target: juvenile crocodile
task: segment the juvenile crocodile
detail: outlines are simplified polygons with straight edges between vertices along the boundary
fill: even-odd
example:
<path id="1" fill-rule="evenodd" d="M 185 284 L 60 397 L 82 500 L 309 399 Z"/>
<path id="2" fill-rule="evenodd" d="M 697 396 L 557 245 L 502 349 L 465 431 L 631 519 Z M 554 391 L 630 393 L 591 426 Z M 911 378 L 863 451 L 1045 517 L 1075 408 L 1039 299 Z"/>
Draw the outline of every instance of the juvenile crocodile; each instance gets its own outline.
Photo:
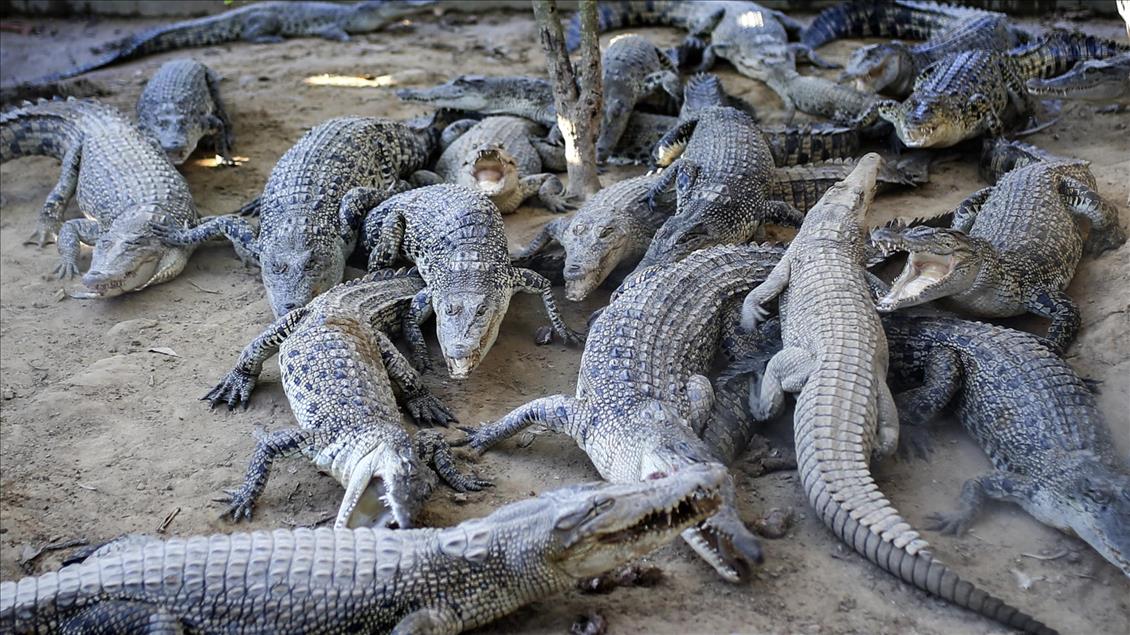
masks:
<path id="1" fill-rule="evenodd" d="M 803 44 L 814 49 L 836 39 L 869 37 L 907 40 L 928 40 L 966 20 L 980 17 L 1002 15 L 983 10 L 929 1 L 909 0 L 869 0 L 865 1 L 844 2 L 825 9 L 801 32 L 800 39 Z"/>
<path id="2" fill-rule="evenodd" d="M 250 518 L 256 501 L 264 491 L 274 459 L 301 453 L 324 471 L 333 475 L 346 489 L 334 527 L 385 525 L 408 528 L 434 486 L 430 464 L 445 482 L 458 491 L 478 490 L 489 483 L 459 474 L 443 439 L 425 430 L 416 436 L 416 449 L 402 424 L 392 383 L 399 389 L 400 401 L 420 425 L 446 425 L 456 418 L 423 384 L 420 377 L 383 331 L 398 327 L 413 297 L 423 289 L 423 281 L 416 273 L 377 272 L 360 279 L 342 283 L 275 321 L 244 349 L 235 367 L 203 398 L 212 404 L 247 405 L 265 361 L 277 353 L 285 393 L 299 425 L 260 436 L 241 489 L 229 491 L 230 507 L 225 515 L 236 521 Z M 382 506 L 388 511 L 381 519 Z"/>
<path id="3" fill-rule="evenodd" d="M 218 76 L 205 65 L 190 59 L 181 59 L 168 62 L 161 66 L 145 86 L 137 104 L 138 127 L 157 140 L 174 165 L 180 165 L 192 154 L 201 138 L 208 136 L 216 153 L 228 164 L 233 163 L 230 151 L 232 139 L 232 126 L 220 100 Z"/>
<path id="4" fill-rule="evenodd" d="M 1130 52 L 1101 60 L 1087 60 L 1079 63 L 1068 72 L 1050 79 L 1034 78 L 1027 81 L 1028 91 L 1035 95 L 1109 103 L 1099 112 L 1122 112 L 1130 105 Z"/>
<path id="5" fill-rule="evenodd" d="M 315 37 L 346 42 L 350 35 L 375 31 L 404 18 L 430 9 L 436 3 L 425 0 L 366 0 L 350 4 L 311 1 L 289 2 L 270 1 L 253 3 L 215 15 L 150 28 L 109 43 L 94 52 L 102 54 L 92 61 L 33 82 L 50 81 L 71 77 L 142 56 L 178 49 L 213 45 L 240 40 L 255 43 L 277 43 L 292 37 Z"/>
<path id="6" fill-rule="evenodd" d="M 158 216 L 178 224 L 194 223 L 199 216 L 187 184 L 160 149 L 117 110 L 95 100 L 66 100 L 40 101 L 0 113 L 0 162 L 31 155 L 53 156 L 63 162 L 60 177 L 41 209 L 36 232 L 30 239 L 41 247 L 57 236 L 60 261 L 54 272 L 62 279 L 77 275 L 77 261 L 82 243 L 93 246 L 91 267 L 82 278 L 83 289 L 69 292 L 74 297 L 89 298 L 115 296 L 173 279 L 183 270 L 194 248 L 187 246 L 166 247 L 150 228 L 151 219 Z M 74 195 L 85 218 L 62 221 L 66 207 Z"/>
<path id="7" fill-rule="evenodd" d="M 542 170 L 565 171 L 564 150 L 545 141 L 542 126 L 528 119 L 511 116 L 493 116 L 476 123 L 447 146 L 436 163 L 434 176 L 422 171 L 416 173 L 417 178 L 429 181 L 433 184 L 444 182 L 455 183 L 485 192 L 503 215 L 513 212 L 528 198 L 537 195 L 540 201 L 551 211 L 559 213 L 569 210 L 569 205 L 563 195 L 564 187 L 556 176 Z"/>
<path id="8" fill-rule="evenodd" d="M 1025 84 L 1029 78 L 1051 76 L 1061 73 L 1077 61 L 1093 58 L 1105 58 L 1129 49 L 1124 45 L 1076 33 L 1053 33 L 1037 42 L 1005 53 L 983 50 L 973 50 L 950 54 L 931 65 L 916 78 L 912 94 L 904 101 L 880 100 L 859 119 L 863 123 L 871 111 L 894 125 L 896 135 L 906 145 L 914 148 L 947 147 L 985 133 L 996 137 L 1009 125 L 1034 113 L 1036 105 Z"/>
<path id="9" fill-rule="evenodd" d="M 603 101 L 603 114 L 600 132 L 597 141 L 597 157 L 602 160 L 613 153 L 628 124 L 629 115 L 643 99 L 662 89 L 673 99 L 680 99 L 682 92 L 677 68 L 667 55 L 646 38 L 632 33 L 614 37 L 601 58 Z"/>
<path id="10" fill-rule="evenodd" d="M 169 245 L 194 245 L 223 233 L 232 242 L 241 256 L 259 263 L 268 300 L 277 319 L 307 302 L 342 280 L 346 258 L 352 253 L 364 215 L 393 193 L 411 187 L 403 179 L 425 166 L 437 146 L 442 123 L 438 117 L 427 127 L 416 127 L 390 120 L 365 117 L 342 117 L 328 120 L 306 133 L 276 164 L 261 195 L 246 207 L 259 210 L 260 222 L 257 234 L 245 217 L 234 214 L 208 218 L 192 229 L 168 225 L 156 227 Z"/>
<path id="11" fill-rule="evenodd" d="M 421 188 L 392 197 L 371 212 L 365 221 L 364 242 L 370 253 L 369 267 L 371 271 L 389 267 L 401 257 L 415 263 L 428 286 L 414 297 L 404 328 L 416 368 L 430 369 L 430 357 L 419 325 L 435 311 L 437 335 L 447 368 L 454 379 L 465 379 L 492 348 L 514 292 L 536 293 L 541 296 L 555 333 L 567 343 L 578 344 L 584 339 L 565 324 L 554 301 L 549 281 L 533 271 L 513 267 L 508 253 L 501 215 L 485 193 L 457 185 L 441 184 Z"/>
<path id="12" fill-rule="evenodd" d="M 480 452 L 534 424 L 542 424 L 556 432 L 570 434 L 586 453 L 602 477 L 617 483 L 643 480 L 654 471 L 668 472 L 696 464 L 718 462 L 724 457 L 699 437 L 711 417 L 716 395 L 706 376 L 719 347 L 721 323 L 745 293 L 763 279 L 778 256 L 780 249 L 731 245 L 697 251 L 679 263 L 634 274 L 616 291 L 610 304 L 593 323 L 581 362 L 575 396 L 553 395 L 537 399 L 510 412 L 500 420 L 469 431 L 468 444 Z M 727 480 L 723 493 L 724 505 L 717 515 L 684 534 L 684 539 L 724 578 L 732 582 L 748 578 L 750 566 L 762 560 L 759 544 L 736 514 L 732 481 Z"/>
<path id="13" fill-rule="evenodd" d="M 854 80 L 856 90 L 874 93 L 881 92 L 905 99 L 911 92 L 915 79 L 926 67 L 950 54 L 970 50 L 1008 51 L 1028 40 L 1027 34 L 1015 28 L 1007 16 L 994 13 L 961 18 L 923 43 L 912 45 L 899 40 L 865 46 L 855 50 L 841 78 Z"/>
<path id="14" fill-rule="evenodd" d="M 130 538 L 125 545 L 53 573 L 0 583 L 0 631 L 19 633 L 62 632 L 218 632 L 231 633 L 298 632 L 316 634 L 349 632 L 450 635 L 479 627 L 532 602 L 575 586 L 581 580 L 598 576 L 665 545 L 682 530 L 702 522 L 722 505 L 722 489 L 730 480 L 723 469 L 705 466 L 638 483 L 574 485 L 507 505 L 486 516 L 451 527 L 401 530 L 306 528 L 149 540 Z"/>
<path id="15" fill-rule="evenodd" d="M 887 343 L 865 279 L 863 224 L 875 190 L 881 157 L 872 153 L 862 157 L 853 173 L 828 191 L 818 205 L 808 212 L 805 223 L 767 279 L 748 294 L 742 308 L 742 326 L 750 329 L 767 315 L 762 305 L 780 295 L 782 348 L 767 364 L 758 391 L 750 391 L 750 407 L 755 419 L 766 420 L 783 410 L 784 391 L 798 392 L 794 418 L 794 432 L 798 470 L 807 497 L 821 519 L 840 539 L 878 566 L 921 589 L 1025 632 L 1050 632 L 1044 625 L 963 580 L 931 556 L 927 544 L 898 513 L 874 483 L 869 464 L 873 455 L 884 456 L 895 451 L 898 440 L 898 415 L 887 383 Z"/>
<path id="16" fill-rule="evenodd" d="M 960 421 L 991 459 L 995 471 L 965 482 L 959 512 L 935 516 L 935 529 L 961 534 L 972 524 L 987 498 L 1017 503 L 1041 522 L 1078 536 L 1130 577 L 1130 468 L 1117 455 L 1092 393 L 1072 369 L 1033 335 L 1010 329 L 946 317 L 894 315 L 882 318 L 891 346 L 891 375 L 914 388 L 896 396 L 903 431 L 920 430 L 953 400 Z"/>
<path id="17" fill-rule="evenodd" d="M 854 169 L 857 163 L 854 159 L 833 159 L 831 160 L 774 169 L 768 196 L 772 199 L 784 201 L 797 210 L 806 211 L 814 206 L 830 187 L 848 176 Z M 915 187 L 928 181 L 929 156 L 923 153 L 909 153 L 896 163 L 883 162 L 876 177 L 878 192 L 900 187 Z"/>
<path id="18" fill-rule="evenodd" d="M 743 111 L 756 122 L 758 118 L 752 104 L 741 98 L 728 94 L 723 87 L 720 79 L 715 73 L 695 73 L 686 80 L 683 87 L 683 102 L 679 114 L 680 121 L 692 118 L 705 108 L 716 106 L 727 106 Z"/>
<path id="19" fill-rule="evenodd" d="M 658 193 L 674 183 L 677 196 L 677 213 L 666 221 L 656 234 L 639 268 L 676 261 L 698 249 L 715 245 L 748 242 L 765 221 L 799 226 L 802 216 L 788 204 L 768 199 L 769 182 L 772 177 L 773 163 L 771 152 L 762 133 L 747 115 L 733 108 L 714 107 L 703 110 L 668 133 L 656 146 L 656 162 L 665 169 L 653 185 L 653 192 Z"/>
<path id="20" fill-rule="evenodd" d="M 883 228 L 873 233 L 872 240 L 885 250 L 904 250 L 910 253 L 903 271 L 877 305 L 879 311 L 888 312 L 942 298 L 948 306 L 968 314 L 984 317 L 1006 317 L 1030 312 L 1051 320 L 1048 337 L 1061 353 L 1073 340 L 1081 322 L 1078 307 L 1065 292 L 1084 250 L 1084 240 L 1076 221 L 1084 217 L 1092 222 L 1086 250 L 1095 255 L 1122 244 L 1126 238 L 1118 223 L 1117 210 L 1097 194 L 1095 180 L 1085 161 L 1036 162 L 1008 171 L 996 184 L 972 194 L 955 209 L 952 228 L 917 227 L 906 229 Z"/>
<path id="21" fill-rule="evenodd" d="M 1011 170 L 1038 162 L 1071 162 L 1072 159 L 1055 155 L 1037 146 L 1019 141 L 1001 137 L 984 139 L 979 165 L 979 175 L 990 184 L 994 184 L 1005 174 Z"/>

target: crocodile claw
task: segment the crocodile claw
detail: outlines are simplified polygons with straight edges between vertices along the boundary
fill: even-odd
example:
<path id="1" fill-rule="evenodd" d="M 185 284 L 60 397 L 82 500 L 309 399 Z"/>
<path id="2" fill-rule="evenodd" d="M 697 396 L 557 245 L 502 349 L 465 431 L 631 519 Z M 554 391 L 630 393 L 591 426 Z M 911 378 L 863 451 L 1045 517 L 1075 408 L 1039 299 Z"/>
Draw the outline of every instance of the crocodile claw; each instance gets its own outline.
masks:
<path id="1" fill-rule="evenodd" d="M 452 423 L 456 423 L 457 419 L 454 415 L 439 398 L 429 392 L 425 392 L 408 400 L 406 406 L 412 419 L 420 425 L 436 425 L 447 427 Z"/>
<path id="2" fill-rule="evenodd" d="M 40 248 L 56 240 L 56 232 L 53 231 L 45 227 L 39 227 L 28 239 L 24 241 L 25 245 L 33 244 Z"/>
<path id="3" fill-rule="evenodd" d="M 967 531 L 971 523 L 971 520 L 968 515 L 961 512 L 952 512 L 950 513 L 935 513 L 927 516 L 926 528 L 930 530 L 939 532 L 943 534 L 961 536 Z"/>
<path id="4" fill-rule="evenodd" d="M 61 260 L 52 273 L 60 280 L 73 278 L 77 276 L 79 272 L 75 263 L 65 260 Z"/>
<path id="5" fill-rule="evenodd" d="M 256 378 L 249 374 L 234 369 L 216 386 L 200 399 L 210 403 L 210 408 L 214 408 L 221 403 L 226 403 L 229 411 L 234 410 L 235 405 L 242 404 L 245 410 L 248 406 L 250 395 L 256 384 Z"/>
<path id="6" fill-rule="evenodd" d="M 904 460 L 917 459 L 926 460 L 933 451 L 933 440 L 929 430 L 922 426 L 904 425 L 900 427 L 899 442 L 899 456 Z"/>
<path id="7" fill-rule="evenodd" d="M 242 489 L 233 489 L 231 490 L 224 490 L 226 497 L 214 499 L 212 500 L 229 504 L 229 508 L 222 513 L 220 518 L 236 523 L 240 522 L 244 520 L 251 521 L 254 503 L 250 496 L 246 495 Z"/>
<path id="8" fill-rule="evenodd" d="M 575 346 L 583 346 L 586 340 L 586 334 L 564 327 L 564 328 L 556 330 L 557 334 L 563 341 L 566 345 Z"/>

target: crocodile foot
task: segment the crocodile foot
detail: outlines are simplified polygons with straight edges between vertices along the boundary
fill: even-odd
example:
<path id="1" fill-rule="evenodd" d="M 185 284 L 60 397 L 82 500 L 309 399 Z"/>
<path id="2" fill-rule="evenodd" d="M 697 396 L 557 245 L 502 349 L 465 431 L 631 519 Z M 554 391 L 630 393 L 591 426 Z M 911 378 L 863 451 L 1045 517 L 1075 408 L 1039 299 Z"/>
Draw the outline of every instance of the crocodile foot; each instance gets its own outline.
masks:
<path id="1" fill-rule="evenodd" d="M 246 492 L 242 489 L 224 490 L 225 496 L 220 498 L 212 499 L 216 502 L 228 503 L 229 507 L 221 514 L 220 518 L 236 523 L 246 520 L 251 521 L 254 502 L 253 498 L 245 493 Z"/>
<path id="2" fill-rule="evenodd" d="M 898 453 L 900 458 L 904 460 L 910 460 L 914 458 L 922 460 L 926 460 L 933 451 L 933 439 L 929 430 L 922 426 L 904 425 L 900 428 Z"/>
<path id="3" fill-rule="evenodd" d="M 57 233 L 46 227 L 39 227 L 28 239 L 24 241 L 25 245 L 33 244 L 41 248 L 50 243 L 55 242 L 57 237 Z"/>
<path id="4" fill-rule="evenodd" d="M 242 403 L 245 409 L 248 407 L 250 395 L 256 384 L 256 378 L 238 370 L 233 370 L 227 374 L 221 382 L 204 396 L 200 399 L 210 403 L 212 409 L 221 403 L 227 403 L 229 410 L 233 410 L 235 406 Z"/>
<path id="5" fill-rule="evenodd" d="M 946 513 L 935 513 L 928 516 L 926 526 L 927 529 L 945 534 L 960 536 L 964 534 L 970 527 L 973 519 L 971 515 L 963 511 Z"/>
<path id="6" fill-rule="evenodd" d="M 454 415 L 439 398 L 429 392 L 425 392 L 407 400 L 406 407 L 412 419 L 421 425 L 437 425 L 446 427 L 453 423 L 457 423 L 457 419 Z"/>
<path id="7" fill-rule="evenodd" d="M 79 273 L 75 263 L 65 260 L 61 260 L 52 273 L 60 280 L 75 278 Z"/>

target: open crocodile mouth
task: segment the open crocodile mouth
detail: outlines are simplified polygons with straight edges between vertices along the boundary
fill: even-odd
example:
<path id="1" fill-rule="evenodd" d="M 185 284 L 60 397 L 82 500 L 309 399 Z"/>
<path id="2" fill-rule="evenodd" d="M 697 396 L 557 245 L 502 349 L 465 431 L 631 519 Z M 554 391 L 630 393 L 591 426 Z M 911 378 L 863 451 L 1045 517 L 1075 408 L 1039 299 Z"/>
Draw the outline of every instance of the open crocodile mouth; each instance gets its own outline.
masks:
<path id="1" fill-rule="evenodd" d="M 946 281 L 954 272 L 956 259 L 953 253 L 940 254 L 923 251 L 914 251 L 900 240 L 894 239 L 875 239 L 875 244 L 887 255 L 899 251 L 908 251 L 908 258 L 902 271 L 892 285 L 890 291 L 877 303 L 877 308 L 882 311 L 889 311 L 915 301 L 922 297 L 930 290 Z"/>
<path id="2" fill-rule="evenodd" d="M 658 533 L 672 531 L 680 531 L 688 525 L 717 512 L 722 503 L 720 494 L 716 491 L 708 491 L 702 488 L 696 488 L 692 493 L 681 499 L 669 508 L 651 511 L 631 525 L 612 532 L 603 533 L 597 538 L 600 542 L 608 544 L 619 544 L 628 543 Z"/>
<path id="3" fill-rule="evenodd" d="M 503 157 L 499 151 L 493 149 L 478 152 L 471 167 L 471 174 L 479 189 L 488 195 L 492 195 L 500 192 L 505 188 L 507 174 L 516 168 Z"/>

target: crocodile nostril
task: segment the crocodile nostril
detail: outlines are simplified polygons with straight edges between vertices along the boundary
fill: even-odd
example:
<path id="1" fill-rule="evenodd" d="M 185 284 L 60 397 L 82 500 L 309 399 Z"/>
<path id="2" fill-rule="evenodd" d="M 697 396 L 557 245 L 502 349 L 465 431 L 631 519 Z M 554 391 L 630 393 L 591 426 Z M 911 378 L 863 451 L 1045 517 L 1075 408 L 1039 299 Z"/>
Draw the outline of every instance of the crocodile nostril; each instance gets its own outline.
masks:
<path id="1" fill-rule="evenodd" d="M 298 304 L 291 302 L 292 303 L 287 303 L 282 306 L 284 313 L 288 313 L 299 307 Z"/>
<path id="2" fill-rule="evenodd" d="M 577 264 L 572 264 L 567 267 L 567 272 L 570 273 L 580 273 L 581 269 L 581 267 Z"/>

